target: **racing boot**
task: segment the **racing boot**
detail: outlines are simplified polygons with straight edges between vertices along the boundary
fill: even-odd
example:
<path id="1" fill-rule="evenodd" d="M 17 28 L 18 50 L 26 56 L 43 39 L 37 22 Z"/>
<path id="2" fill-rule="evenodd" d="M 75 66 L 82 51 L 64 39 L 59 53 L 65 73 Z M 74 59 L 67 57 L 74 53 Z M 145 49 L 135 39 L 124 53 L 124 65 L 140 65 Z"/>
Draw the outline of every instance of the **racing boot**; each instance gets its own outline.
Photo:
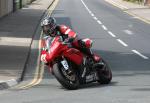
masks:
<path id="1" fill-rule="evenodd" d="M 87 55 L 91 58 L 92 58 L 93 61 L 96 62 L 96 63 L 100 61 L 100 56 L 97 55 L 92 53 L 91 49 L 87 48 L 84 49 L 86 50 L 84 50 L 86 55 Z"/>

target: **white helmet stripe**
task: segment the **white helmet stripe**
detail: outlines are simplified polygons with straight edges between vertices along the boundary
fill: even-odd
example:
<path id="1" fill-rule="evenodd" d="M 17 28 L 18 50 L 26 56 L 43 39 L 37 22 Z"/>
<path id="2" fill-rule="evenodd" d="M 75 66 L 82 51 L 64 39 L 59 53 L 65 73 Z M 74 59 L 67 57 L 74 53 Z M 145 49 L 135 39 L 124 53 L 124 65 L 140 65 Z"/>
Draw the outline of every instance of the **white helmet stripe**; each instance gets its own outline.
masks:
<path id="1" fill-rule="evenodd" d="M 87 38 L 82 40 L 85 42 L 89 40 L 91 39 Z"/>
<path id="2" fill-rule="evenodd" d="M 75 33 L 73 37 L 75 38 L 77 34 Z"/>
<path id="3" fill-rule="evenodd" d="M 72 30 L 70 29 L 66 29 L 68 30 L 64 33 L 67 34 Z"/>

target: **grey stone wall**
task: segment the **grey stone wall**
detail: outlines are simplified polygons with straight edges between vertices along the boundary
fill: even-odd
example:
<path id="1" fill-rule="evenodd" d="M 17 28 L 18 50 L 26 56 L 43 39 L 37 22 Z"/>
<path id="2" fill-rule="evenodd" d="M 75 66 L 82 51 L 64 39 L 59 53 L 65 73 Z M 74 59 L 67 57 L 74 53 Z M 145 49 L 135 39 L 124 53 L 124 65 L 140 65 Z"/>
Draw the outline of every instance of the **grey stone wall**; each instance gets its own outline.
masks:
<path id="1" fill-rule="evenodd" d="M 1 17 L 8 14 L 13 11 L 13 0 L 0 0 L 0 17 Z"/>

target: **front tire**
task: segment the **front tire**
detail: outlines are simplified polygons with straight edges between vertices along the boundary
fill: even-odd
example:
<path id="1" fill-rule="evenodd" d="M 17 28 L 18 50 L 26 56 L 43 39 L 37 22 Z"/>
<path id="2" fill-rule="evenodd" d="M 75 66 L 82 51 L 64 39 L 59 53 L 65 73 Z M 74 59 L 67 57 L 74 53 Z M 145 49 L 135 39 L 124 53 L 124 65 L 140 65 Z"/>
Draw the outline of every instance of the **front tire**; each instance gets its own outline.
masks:
<path id="1" fill-rule="evenodd" d="M 75 72 L 74 72 L 70 75 L 67 75 L 66 71 L 65 70 L 61 64 L 56 63 L 55 65 L 54 63 L 53 70 L 54 75 L 61 85 L 67 89 L 72 90 L 78 89 L 79 85 L 79 79 Z M 68 77 L 70 76 L 70 78 Z"/>
<path id="2" fill-rule="evenodd" d="M 102 67 L 97 69 L 98 78 L 99 78 L 98 82 L 101 84 L 109 84 L 111 82 L 112 78 L 112 74 L 111 70 L 106 62 L 102 59 L 100 62 L 101 63 L 103 63 L 105 65 L 103 66 Z"/>

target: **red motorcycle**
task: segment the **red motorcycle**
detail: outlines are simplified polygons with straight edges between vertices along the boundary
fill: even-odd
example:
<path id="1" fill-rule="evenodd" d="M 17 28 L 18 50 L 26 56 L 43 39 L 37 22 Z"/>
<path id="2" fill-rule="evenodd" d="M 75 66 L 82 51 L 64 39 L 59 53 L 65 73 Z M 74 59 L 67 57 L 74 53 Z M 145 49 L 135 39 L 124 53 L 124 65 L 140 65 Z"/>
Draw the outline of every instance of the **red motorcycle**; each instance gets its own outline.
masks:
<path id="1" fill-rule="evenodd" d="M 49 43 L 49 50 L 51 59 L 48 64 L 49 64 L 50 67 L 53 75 L 54 75 L 61 85 L 67 89 L 74 90 L 72 89 L 77 89 L 81 84 L 85 84 L 98 81 L 101 84 L 109 84 L 112 78 L 112 73 L 108 65 L 100 56 L 96 55 L 99 60 L 99 62 L 96 62 L 92 59 L 86 55 L 84 54 L 79 50 L 70 46 L 70 43 L 64 43 L 61 37 L 59 35 L 52 40 L 47 42 L 48 45 Z M 71 74 L 70 72 L 71 70 Z"/>

